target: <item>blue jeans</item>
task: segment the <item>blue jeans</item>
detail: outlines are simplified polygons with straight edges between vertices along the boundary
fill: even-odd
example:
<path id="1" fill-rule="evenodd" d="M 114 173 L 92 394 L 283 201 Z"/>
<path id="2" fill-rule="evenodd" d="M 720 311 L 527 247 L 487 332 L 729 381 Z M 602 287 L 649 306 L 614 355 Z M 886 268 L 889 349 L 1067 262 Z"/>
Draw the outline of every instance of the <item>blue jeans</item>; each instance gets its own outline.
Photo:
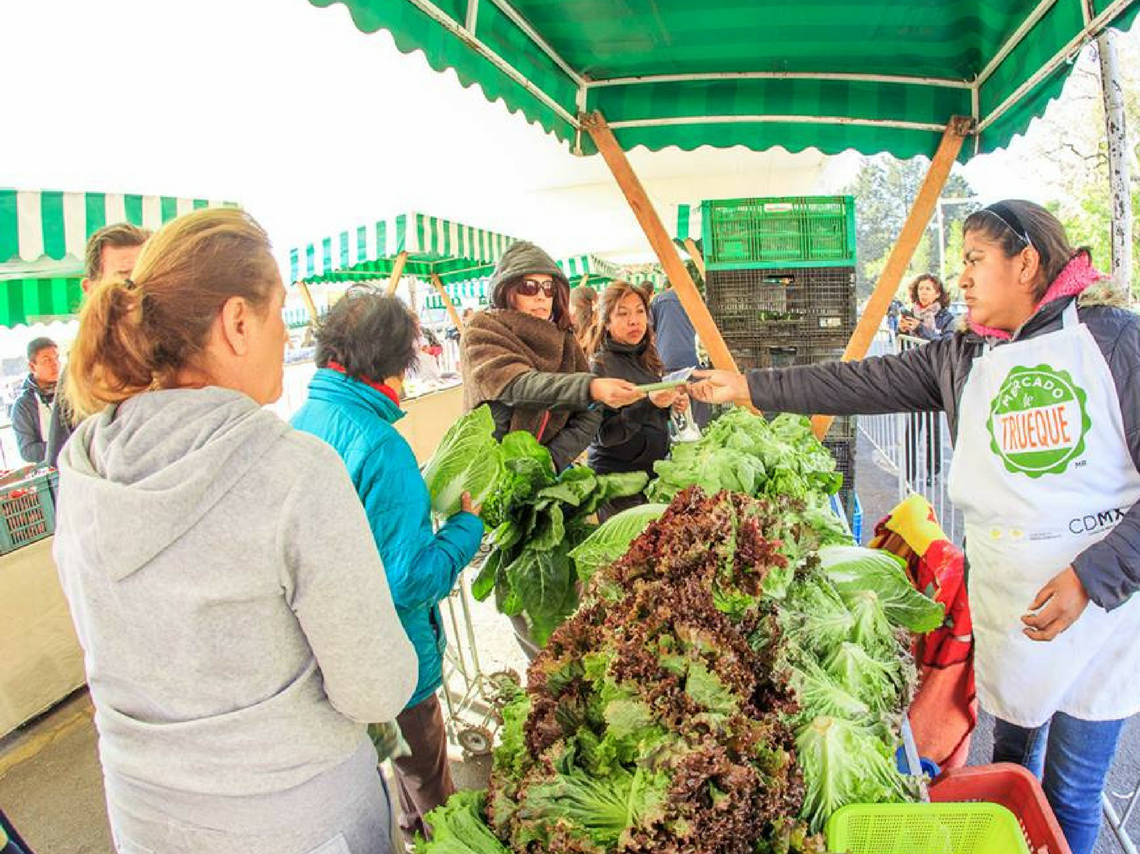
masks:
<path id="1" fill-rule="evenodd" d="M 995 723 L 993 761 L 1018 763 L 1043 780 L 1043 789 L 1073 854 L 1091 854 L 1099 832 L 1102 812 L 1101 797 L 1124 721 L 1086 721 L 1057 712 L 1049 722 L 1035 729 L 1025 728 L 997 719 Z"/>

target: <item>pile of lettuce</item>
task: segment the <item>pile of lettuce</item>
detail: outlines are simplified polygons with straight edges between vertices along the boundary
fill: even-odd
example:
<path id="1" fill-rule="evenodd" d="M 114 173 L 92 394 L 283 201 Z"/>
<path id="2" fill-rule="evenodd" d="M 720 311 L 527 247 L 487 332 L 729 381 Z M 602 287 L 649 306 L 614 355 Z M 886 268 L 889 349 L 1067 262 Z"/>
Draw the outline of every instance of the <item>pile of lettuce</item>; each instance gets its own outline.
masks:
<path id="1" fill-rule="evenodd" d="M 803 416 L 782 413 L 771 421 L 738 407 L 729 411 L 712 422 L 699 440 L 674 445 L 669 458 L 655 463 L 656 478 L 646 492 L 651 501 L 668 502 L 682 489 L 695 484 L 711 494 L 723 489 L 754 496 L 781 496 L 815 501 L 837 492 L 842 486 L 842 474 L 836 471 L 834 458 L 812 433 L 809 420 Z"/>
<path id="2" fill-rule="evenodd" d="M 498 609 L 508 616 L 524 615 L 536 643 L 543 646 L 552 631 L 577 607 L 579 580 L 570 552 L 598 527 L 594 521 L 597 509 L 609 500 L 641 493 L 649 479 L 643 472 L 597 475 L 586 467 L 570 467 L 558 475 L 548 450 L 527 431 L 509 432 L 499 444 L 494 438 L 494 421 L 485 404 L 460 418 L 447 432 L 423 471 L 435 513 L 444 517 L 459 511 L 462 492 L 470 492 L 474 503 L 482 506 L 482 517 L 489 530 L 492 549 L 471 587 L 473 595 L 482 602 L 494 591 Z"/>
<path id="3" fill-rule="evenodd" d="M 483 507 L 483 517 L 491 531 L 492 549 L 472 585 L 472 594 L 481 601 L 495 592 L 497 609 L 509 616 L 524 615 L 534 641 L 541 647 L 552 633 L 578 606 L 578 574 L 569 553 L 597 527 L 594 519 L 598 507 L 613 499 L 641 493 L 649 479 L 643 472 L 597 475 L 587 467 L 571 467 L 556 475 L 550 453 L 527 431 L 506 434 L 499 449 L 503 469 Z"/>
<path id="4" fill-rule="evenodd" d="M 923 631 L 941 621 L 941 608 L 913 590 L 899 567 L 859 548 L 821 544 L 832 534 L 804 522 L 804 502 L 688 488 L 635 539 L 619 559 L 595 571 L 576 613 L 556 629 L 528 672 L 527 687 L 506 705 L 487 794 L 462 794 L 429 816 L 436 840 L 420 846 L 418 854 L 594 854 L 650 851 L 671 854 L 785 854 L 825 851 L 819 831 L 832 811 L 847 803 L 909 800 L 913 782 L 896 771 L 891 757 L 915 677 L 907 630 Z"/>

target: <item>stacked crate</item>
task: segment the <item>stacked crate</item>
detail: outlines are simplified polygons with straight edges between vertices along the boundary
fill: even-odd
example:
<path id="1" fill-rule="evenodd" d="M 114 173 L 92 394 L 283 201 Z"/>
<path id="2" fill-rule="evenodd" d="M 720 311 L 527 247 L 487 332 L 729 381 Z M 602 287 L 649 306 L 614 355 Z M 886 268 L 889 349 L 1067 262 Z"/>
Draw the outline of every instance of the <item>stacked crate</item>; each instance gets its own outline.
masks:
<path id="1" fill-rule="evenodd" d="M 740 369 L 777 368 L 839 360 L 855 326 L 855 240 L 854 205 L 852 197 L 794 197 L 773 199 L 710 200 L 702 203 L 703 243 L 706 253 L 706 298 L 711 313 Z M 856 424 L 854 417 L 837 417 L 823 442 L 836 457 L 837 467 L 845 476 L 841 498 L 850 515 L 853 508 Z"/>

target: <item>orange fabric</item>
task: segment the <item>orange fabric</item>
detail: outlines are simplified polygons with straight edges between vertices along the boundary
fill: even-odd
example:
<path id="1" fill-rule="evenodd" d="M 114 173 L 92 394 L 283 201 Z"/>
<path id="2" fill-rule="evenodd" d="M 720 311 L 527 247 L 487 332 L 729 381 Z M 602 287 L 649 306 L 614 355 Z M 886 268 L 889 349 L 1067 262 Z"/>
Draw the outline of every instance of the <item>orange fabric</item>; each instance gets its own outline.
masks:
<path id="1" fill-rule="evenodd" d="M 917 639 L 915 649 L 921 685 L 908 712 L 919 754 L 935 761 L 944 769 L 965 765 L 971 734 L 977 723 L 977 706 L 974 681 L 972 627 L 965 581 L 965 562 L 963 553 L 949 541 L 939 526 L 933 509 L 922 496 L 912 495 L 894 509 L 888 517 L 877 524 L 870 546 L 893 552 L 907 561 L 908 574 L 917 588 L 946 607 L 946 618 L 942 626 Z"/>

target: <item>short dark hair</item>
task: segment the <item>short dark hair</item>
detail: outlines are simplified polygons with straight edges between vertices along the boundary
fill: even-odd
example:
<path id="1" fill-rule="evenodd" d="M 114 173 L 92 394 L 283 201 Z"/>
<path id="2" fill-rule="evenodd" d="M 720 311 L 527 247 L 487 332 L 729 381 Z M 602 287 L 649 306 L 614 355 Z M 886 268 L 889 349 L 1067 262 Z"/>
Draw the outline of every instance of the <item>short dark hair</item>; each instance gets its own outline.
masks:
<path id="1" fill-rule="evenodd" d="M 330 361 L 340 364 L 349 376 L 379 381 L 388 377 L 401 376 L 417 361 L 417 340 L 419 332 L 417 319 L 398 298 L 375 291 L 353 288 L 332 307 L 316 329 L 317 347 L 316 362 L 319 367 L 327 367 Z"/>
<path id="2" fill-rule="evenodd" d="M 34 361 L 41 351 L 51 348 L 59 348 L 55 341 L 47 337 L 37 337 L 30 342 L 27 346 L 27 358 L 29 362 Z"/>
<path id="3" fill-rule="evenodd" d="M 918 289 L 920 284 L 924 281 L 929 281 L 938 289 L 939 295 L 937 300 L 942 308 L 948 308 L 950 301 L 950 296 L 939 277 L 930 273 L 919 274 L 908 286 L 909 295 L 912 303 L 917 305 L 919 301 L 918 296 Z"/>
<path id="4" fill-rule="evenodd" d="M 85 256 L 85 277 L 96 281 L 102 277 L 103 251 L 104 246 L 123 247 L 141 246 L 151 237 L 151 232 L 129 223 L 118 223 L 103 227 L 90 236 L 86 245 Z"/>

